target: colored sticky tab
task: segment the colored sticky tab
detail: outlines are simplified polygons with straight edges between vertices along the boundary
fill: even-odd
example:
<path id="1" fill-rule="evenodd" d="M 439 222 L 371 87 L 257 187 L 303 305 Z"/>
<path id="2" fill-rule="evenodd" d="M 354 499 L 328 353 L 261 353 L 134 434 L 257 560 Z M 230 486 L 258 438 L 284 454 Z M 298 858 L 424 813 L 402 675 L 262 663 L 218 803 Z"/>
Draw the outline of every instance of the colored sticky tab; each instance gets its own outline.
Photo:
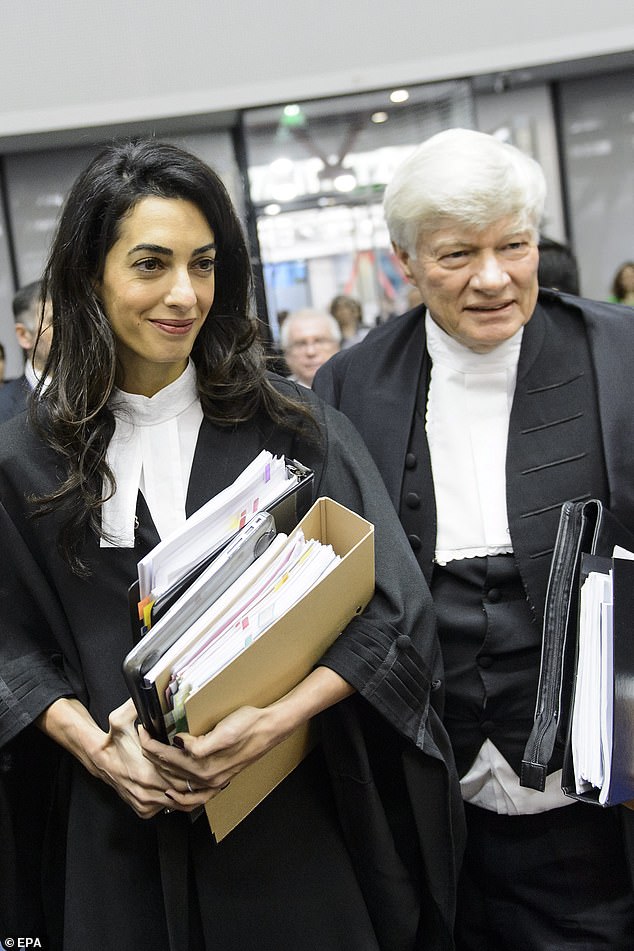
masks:
<path id="1" fill-rule="evenodd" d="M 146 606 L 151 600 L 151 596 L 149 595 L 145 597 L 145 598 L 138 602 L 137 609 L 138 607 L 138 618 L 140 622 L 144 620 L 144 611 Z"/>
<path id="2" fill-rule="evenodd" d="M 264 481 L 266 482 L 270 481 L 271 475 L 271 468 L 270 463 L 267 463 L 265 467 L 264 476 Z"/>
<path id="3" fill-rule="evenodd" d="M 146 603 L 143 609 L 143 620 L 145 625 L 148 630 L 152 627 L 152 609 L 154 605 L 155 601 L 149 598 L 146 599 Z"/>

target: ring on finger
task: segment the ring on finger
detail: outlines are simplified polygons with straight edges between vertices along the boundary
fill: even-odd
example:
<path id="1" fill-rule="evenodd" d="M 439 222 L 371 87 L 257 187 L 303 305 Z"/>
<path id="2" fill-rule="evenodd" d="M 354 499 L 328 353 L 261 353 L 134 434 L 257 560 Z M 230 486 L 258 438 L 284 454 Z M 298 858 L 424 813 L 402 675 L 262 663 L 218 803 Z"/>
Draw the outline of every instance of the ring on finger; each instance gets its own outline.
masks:
<path id="1" fill-rule="evenodd" d="M 187 789 L 189 793 L 193 793 L 195 791 L 194 790 L 189 780 L 186 781 L 187 787 Z"/>

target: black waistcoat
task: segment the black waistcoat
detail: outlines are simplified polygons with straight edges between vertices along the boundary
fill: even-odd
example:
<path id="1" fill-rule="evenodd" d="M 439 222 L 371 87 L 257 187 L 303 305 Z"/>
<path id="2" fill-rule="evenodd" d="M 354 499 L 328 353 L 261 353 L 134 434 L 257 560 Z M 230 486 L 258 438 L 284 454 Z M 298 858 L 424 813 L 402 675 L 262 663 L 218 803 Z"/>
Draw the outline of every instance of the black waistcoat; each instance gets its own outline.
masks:
<path id="1" fill-rule="evenodd" d="M 507 444 L 507 506 L 514 556 L 476 559 L 435 570 L 430 581 L 439 616 L 441 642 L 446 670 L 446 720 L 457 756 L 459 772 L 465 773 L 487 735 L 517 771 L 533 715 L 541 649 L 541 629 L 549 566 L 561 504 L 567 499 L 597 497 L 607 501 L 607 488 L 592 366 L 584 330 L 563 308 L 547 314 L 539 308 L 525 329 Z M 409 442 L 401 497 L 400 518 L 423 567 L 429 556 L 427 544 L 433 513 L 421 503 L 431 495 L 431 471 L 424 423 L 427 392 L 428 368 L 425 361 Z"/>

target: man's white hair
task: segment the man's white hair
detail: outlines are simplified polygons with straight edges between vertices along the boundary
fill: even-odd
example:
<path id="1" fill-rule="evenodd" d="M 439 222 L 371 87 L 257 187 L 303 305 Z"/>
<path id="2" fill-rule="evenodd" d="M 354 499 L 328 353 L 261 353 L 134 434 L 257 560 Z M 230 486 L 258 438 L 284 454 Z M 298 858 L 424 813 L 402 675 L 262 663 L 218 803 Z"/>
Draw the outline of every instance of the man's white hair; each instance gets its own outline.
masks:
<path id="1" fill-rule="evenodd" d="M 448 219 L 478 229 L 484 229 L 501 218 L 515 217 L 518 229 L 530 228 L 536 241 L 547 194 L 544 172 L 536 161 L 518 149 L 488 134 L 466 129 L 450 129 L 437 134 L 424 142 L 399 166 L 385 192 L 383 206 L 391 241 L 414 257 L 422 231 L 435 229 Z"/>
<path id="2" fill-rule="evenodd" d="M 332 315 L 324 311 L 310 308 L 303 308 L 290 314 L 284 320 L 280 329 L 280 344 L 283 351 L 287 350 L 289 345 L 289 337 L 291 328 L 294 324 L 301 323 L 304 319 L 308 318 L 312 319 L 317 317 L 325 320 L 328 326 L 330 334 L 334 342 L 341 343 L 342 335 L 340 325 Z"/>

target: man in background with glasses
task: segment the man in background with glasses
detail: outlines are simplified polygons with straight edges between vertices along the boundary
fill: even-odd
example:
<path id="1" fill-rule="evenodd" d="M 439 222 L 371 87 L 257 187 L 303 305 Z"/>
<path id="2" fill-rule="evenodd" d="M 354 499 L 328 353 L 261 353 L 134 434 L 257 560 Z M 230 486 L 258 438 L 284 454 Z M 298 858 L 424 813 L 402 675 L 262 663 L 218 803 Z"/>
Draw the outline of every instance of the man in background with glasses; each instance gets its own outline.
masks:
<path id="1" fill-rule="evenodd" d="M 280 341 L 284 356 L 289 369 L 291 379 L 306 387 L 311 387 L 316 371 L 334 354 L 341 348 L 341 330 L 335 318 L 325 312 L 311 309 L 303 309 L 291 313 L 282 324 Z"/>

